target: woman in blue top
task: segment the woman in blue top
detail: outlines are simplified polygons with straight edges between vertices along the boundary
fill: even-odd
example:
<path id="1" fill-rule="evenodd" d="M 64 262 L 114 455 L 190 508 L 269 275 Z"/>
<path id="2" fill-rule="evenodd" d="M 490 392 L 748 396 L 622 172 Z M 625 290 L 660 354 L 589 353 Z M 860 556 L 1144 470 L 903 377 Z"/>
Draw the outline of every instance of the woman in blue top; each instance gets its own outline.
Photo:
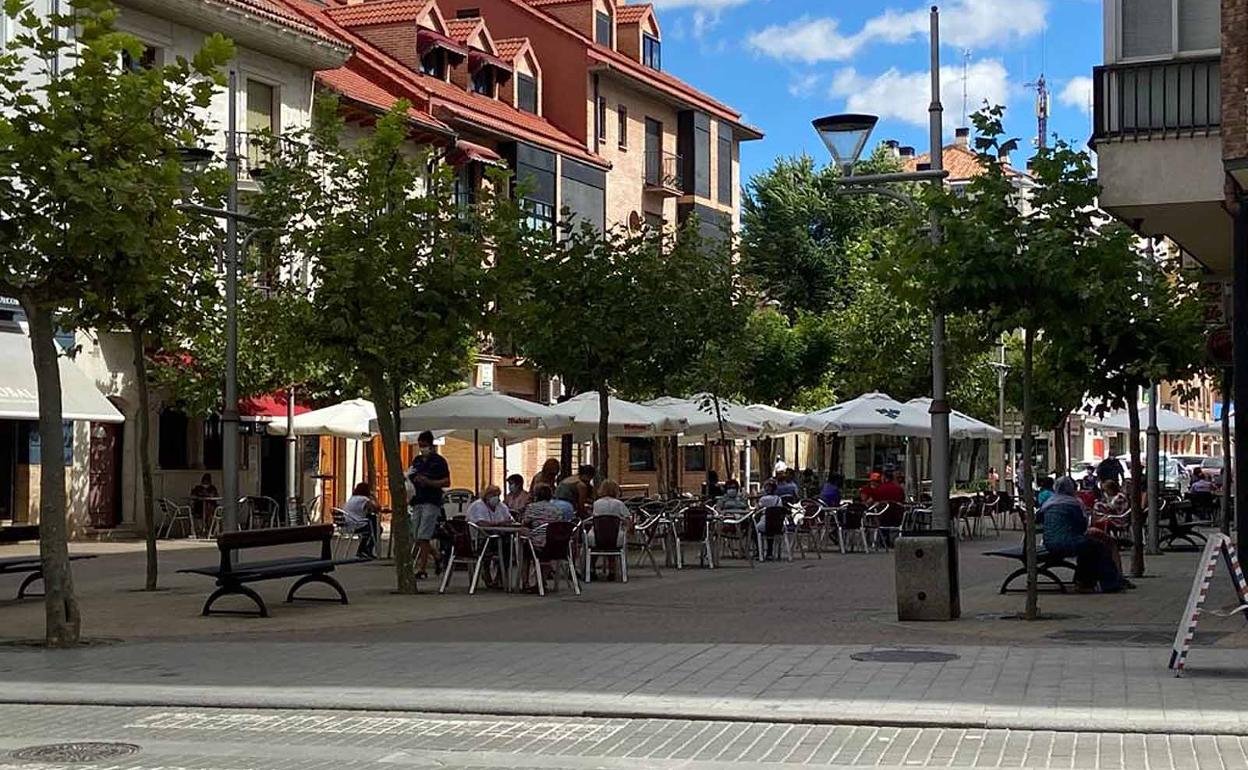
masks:
<path id="1" fill-rule="evenodd" d="M 1053 493 L 1039 510 L 1043 528 L 1043 542 L 1046 550 L 1056 556 L 1076 558 L 1075 583 L 1079 592 L 1093 592 L 1098 583 L 1102 592 L 1110 593 L 1120 591 L 1125 586 L 1122 576 L 1109 549 L 1114 547 L 1112 543 L 1100 538 L 1088 536 L 1088 518 L 1082 503 L 1076 496 L 1076 483 L 1069 477 L 1062 477 L 1055 483 Z"/>
<path id="2" fill-rule="evenodd" d="M 843 477 L 838 474 L 832 474 L 824 484 L 819 494 L 819 499 L 825 506 L 832 507 L 838 507 L 841 502 L 841 487 L 843 483 Z"/>

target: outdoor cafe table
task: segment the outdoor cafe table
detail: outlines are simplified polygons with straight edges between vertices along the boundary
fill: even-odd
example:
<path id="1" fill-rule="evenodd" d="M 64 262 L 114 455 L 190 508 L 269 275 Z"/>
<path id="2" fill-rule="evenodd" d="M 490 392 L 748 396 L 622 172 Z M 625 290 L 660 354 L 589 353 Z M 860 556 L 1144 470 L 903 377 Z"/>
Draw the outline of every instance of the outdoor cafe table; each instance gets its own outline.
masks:
<path id="1" fill-rule="evenodd" d="M 477 525 L 478 530 L 489 537 L 498 537 L 500 544 L 500 556 L 499 560 L 506 591 L 512 592 L 518 589 L 520 546 L 520 534 L 523 528 L 520 523 L 514 524 L 493 524 Z M 501 548 L 510 548 L 511 552 L 510 566 L 503 562 Z"/>

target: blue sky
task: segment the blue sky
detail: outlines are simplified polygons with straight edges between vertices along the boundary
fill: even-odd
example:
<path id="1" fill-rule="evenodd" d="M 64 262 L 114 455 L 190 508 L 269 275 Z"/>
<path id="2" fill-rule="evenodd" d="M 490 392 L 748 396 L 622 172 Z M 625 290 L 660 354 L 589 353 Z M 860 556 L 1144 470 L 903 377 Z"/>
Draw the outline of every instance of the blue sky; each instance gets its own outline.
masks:
<path id="1" fill-rule="evenodd" d="M 664 41 L 664 68 L 742 111 L 746 121 L 764 130 L 767 139 L 742 146 L 743 179 L 768 166 L 776 156 L 808 153 L 822 161 L 828 156 L 809 125 L 814 117 L 835 112 L 860 111 L 882 115 L 871 144 L 890 137 L 925 151 L 927 144 L 928 62 L 927 3 L 913 0 L 652 0 L 658 8 Z M 1101 0 L 946 0 L 942 1 L 942 77 L 946 135 L 965 122 L 962 117 L 964 60 L 970 111 L 987 99 L 1007 105 L 1007 129 L 1027 150 L 1036 136 L 1035 93 L 1026 87 L 1043 72 L 1049 84 L 1052 104 L 1049 131 L 1083 147 L 1090 133 L 1089 104 L 1090 74 L 1102 55 Z"/>

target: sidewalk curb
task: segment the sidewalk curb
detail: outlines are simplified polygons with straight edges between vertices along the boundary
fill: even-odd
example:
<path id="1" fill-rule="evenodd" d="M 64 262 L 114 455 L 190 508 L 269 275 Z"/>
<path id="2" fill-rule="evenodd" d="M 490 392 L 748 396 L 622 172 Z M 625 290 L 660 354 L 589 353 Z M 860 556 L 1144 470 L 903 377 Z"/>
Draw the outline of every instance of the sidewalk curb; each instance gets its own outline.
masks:
<path id="1" fill-rule="evenodd" d="M 403 712 L 437 715 L 477 715 L 507 717 L 551 717 L 591 719 L 658 719 L 780 724 L 981 730 L 1047 731 L 1068 733 L 1175 734 L 1246 737 L 1248 730 L 1235 713 L 1222 720 L 1211 714 L 1201 721 L 1167 719 L 1160 711 L 1145 715 L 1127 715 L 1116 708 L 1075 716 L 1056 716 L 1039 707 L 1017 715 L 975 716 L 957 713 L 959 707 L 951 703 L 947 717 L 863 708 L 862 701 L 829 701 L 796 706 L 792 703 L 738 699 L 691 703 L 689 698 L 570 696 L 566 693 L 532 693 L 518 699 L 514 694 L 438 689 L 420 691 L 343 691 L 333 688 L 270 688 L 264 693 L 244 692 L 232 687 L 157 687 L 141 685 L 110 685 L 105 693 L 101 688 L 10 682 L 0 689 L 0 704 L 35 706 L 83 706 L 217 709 Z"/>

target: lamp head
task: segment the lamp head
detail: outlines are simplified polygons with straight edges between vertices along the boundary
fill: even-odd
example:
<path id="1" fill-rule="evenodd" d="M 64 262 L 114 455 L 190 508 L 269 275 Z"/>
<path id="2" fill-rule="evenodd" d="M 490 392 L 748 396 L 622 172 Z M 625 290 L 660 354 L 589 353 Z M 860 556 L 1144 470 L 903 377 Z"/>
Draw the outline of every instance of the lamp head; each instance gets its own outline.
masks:
<path id="1" fill-rule="evenodd" d="M 844 171 L 846 176 L 852 175 L 853 166 L 858 161 L 871 133 L 878 121 L 878 116 L 863 114 L 840 114 L 819 118 L 813 121 L 814 128 L 832 155 L 834 160 Z"/>

